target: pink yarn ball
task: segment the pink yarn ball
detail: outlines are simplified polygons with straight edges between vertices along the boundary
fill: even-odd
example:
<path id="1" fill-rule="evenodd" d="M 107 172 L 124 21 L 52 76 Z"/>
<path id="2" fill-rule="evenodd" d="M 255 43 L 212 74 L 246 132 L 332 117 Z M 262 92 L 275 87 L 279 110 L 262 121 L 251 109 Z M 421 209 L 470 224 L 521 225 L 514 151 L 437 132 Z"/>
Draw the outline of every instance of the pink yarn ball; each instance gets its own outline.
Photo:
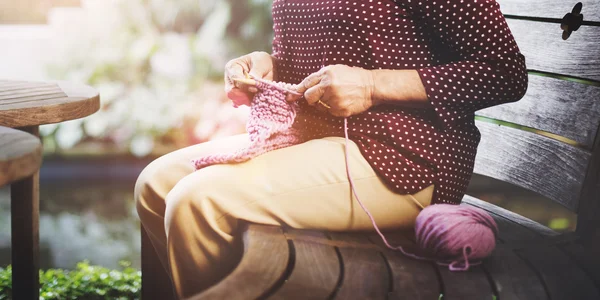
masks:
<path id="1" fill-rule="evenodd" d="M 456 263 L 460 263 L 464 261 L 465 254 L 469 260 L 477 261 L 489 256 L 495 247 L 496 237 L 498 230 L 497 224 L 489 214 L 483 210 L 475 207 L 464 205 L 436 204 L 438 205 L 430 205 L 421 211 L 416 220 L 415 229 L 417 244 L 420 248 L 430 253 L 438 259 L 453 261 L 450 267 L 452 269 Z"/>

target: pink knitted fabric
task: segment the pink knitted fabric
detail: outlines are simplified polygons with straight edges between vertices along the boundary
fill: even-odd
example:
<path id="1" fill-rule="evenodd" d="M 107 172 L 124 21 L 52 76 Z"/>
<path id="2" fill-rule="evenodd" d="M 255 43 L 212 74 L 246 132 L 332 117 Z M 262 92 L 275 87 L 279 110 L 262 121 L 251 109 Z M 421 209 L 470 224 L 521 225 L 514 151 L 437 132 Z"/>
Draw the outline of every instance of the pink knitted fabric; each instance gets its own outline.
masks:
<path id="1" fill-rule="evenodd" d="M 267 152 L 297 144 L 303 142 L 295 129 L 291 128 L 299 108 L 296 102 L 289 103 L 285 99 L 287 93 L 297 93 L 292 90 L 292 84 L 273 82 L 252 77 L 257 83 L 258 91 L 252 100 L 250 116 L 245 128 L 249 134 L 250 146 L 237 150 L 233 153 L 217 154 L 207 156 L 196 159 L 192 161 L 196 169 L 200 169 L 213 164 L 240 163 Z"/>

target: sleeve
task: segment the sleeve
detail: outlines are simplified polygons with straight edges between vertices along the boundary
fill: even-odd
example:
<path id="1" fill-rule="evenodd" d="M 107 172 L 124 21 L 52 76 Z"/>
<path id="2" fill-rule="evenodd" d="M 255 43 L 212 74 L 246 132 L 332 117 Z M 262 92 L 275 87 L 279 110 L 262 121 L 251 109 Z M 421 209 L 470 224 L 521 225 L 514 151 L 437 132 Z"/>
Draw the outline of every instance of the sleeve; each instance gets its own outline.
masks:
<path id="1" fill-rule="evenodd" d="M 513 102 L 522 98 L 526 91 L 528 82 L 525 60 L 516 43 L 497 2 L 493 0 L 459 0 L 439 1 L 417 0 L 415 9 L 424 28 L 429 31 L 433 41 L 434 52 L 445 51 L 437 57 L 450 57 L 438 65 L 417 69 L 430 101 L 444 128 L 452 127 L 465 118 L 471 118 L 476 110 L 504 103 Z"/>

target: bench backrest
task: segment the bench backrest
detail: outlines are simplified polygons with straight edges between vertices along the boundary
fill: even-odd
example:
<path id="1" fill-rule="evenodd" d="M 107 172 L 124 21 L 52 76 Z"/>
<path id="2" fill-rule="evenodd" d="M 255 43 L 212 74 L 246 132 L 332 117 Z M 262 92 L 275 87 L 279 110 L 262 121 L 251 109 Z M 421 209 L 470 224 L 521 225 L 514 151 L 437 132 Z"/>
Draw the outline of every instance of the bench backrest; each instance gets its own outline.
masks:
<path id="1" fill-rule="evenodd" d="M 600 228 L 600 134 L 600 0 L 581 0 L 582 6 L 575 7 L 578 1 L 552 0 L 497 0 L 521 51 L 524 55 L 529 72 L 529 84 L 527 92 L 523 99 L 517 102 L 481 110 L 476 113 L 476 123 L 482 134 L 474 172 L 524 187 L 545 196 L 578 213 L 577 232 Z M 570 29 L 577 29 L 569 35 L 562 30 L 563 17 L 568 13 L 572 13 L 566 20 Z M 577 28 L 577 20 L 581 18 L 577 13 L 578 8 L 583 16 L 583 23 Z"/>

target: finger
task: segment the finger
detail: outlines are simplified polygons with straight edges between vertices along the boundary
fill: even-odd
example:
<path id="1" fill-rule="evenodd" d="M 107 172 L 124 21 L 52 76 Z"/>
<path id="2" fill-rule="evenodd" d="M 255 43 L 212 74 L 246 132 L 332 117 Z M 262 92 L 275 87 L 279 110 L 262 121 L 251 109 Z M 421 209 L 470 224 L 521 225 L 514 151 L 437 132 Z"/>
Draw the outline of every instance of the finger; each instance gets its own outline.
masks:
<path id="1" fill-rule="evenodd" d="M 299 84 L 296 87 L 296 91 L 300 94 L 305 94 L 307 90 L 319 84 L 324 74 L 322 70 L 319 71 L 311 74 L 307 77 Z M 300 98 L 302 96 L 300 95 L 288 94 L 288 97 L 286 97 L 286 100 L 290 101 L 294 101 Z"/>
<path id="2" fill-rule="evenodd" d="M 227 97 L 232 100 L 235 105 L 238 106 L 242 105 L 246 105 L 250 106 L 252 96 L 245 92 L 240 89 L 234 88 L 227 92 Z"/>
<path id="3" fill-rule="evenodd" d="M 225 77 L 226 89 L 235 87 L 238 88 L 242 88 L 242 84 L 237 82 L 232 79 L 237 78 L 243 79 L 244 77 L 245 79 L 244 72 L 248 72 L 250 68 L 246 62 L 242 59 L 237 59 L 227 63 L 225 70 Z"/>
<path id="4" fill-rule="evenodd" d="M 325 86 L 322 84 L 318 84 L 308 89 L 304 94 L 304 96 L 309 105 L 318 105 L 322 106 L 323 105 L 317 103 L 319 100 L 323 98 L 325 91 Z"/>

